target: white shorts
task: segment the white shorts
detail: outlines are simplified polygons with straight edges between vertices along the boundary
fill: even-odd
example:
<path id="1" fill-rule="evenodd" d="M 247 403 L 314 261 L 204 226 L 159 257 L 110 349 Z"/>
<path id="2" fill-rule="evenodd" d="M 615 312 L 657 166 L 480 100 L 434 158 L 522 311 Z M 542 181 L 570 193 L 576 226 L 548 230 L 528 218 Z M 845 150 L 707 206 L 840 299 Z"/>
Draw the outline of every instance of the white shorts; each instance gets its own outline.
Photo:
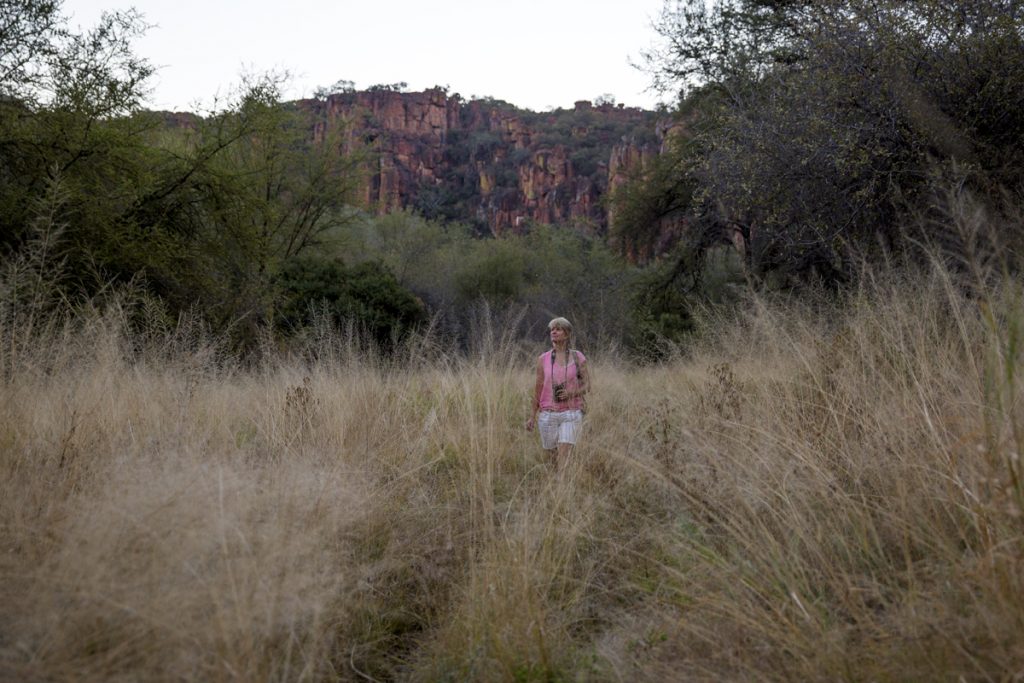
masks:
<path id="1" fill-rule="evenodd" d="M 538 429 L 540 434 L 542 446 L 545 450 L 555 449 L 559 443 L 575 444 L 582 425 L 582 413 L 579 409 L 561 412 L 547 411 L 540 412 L 538 418 Z"/>

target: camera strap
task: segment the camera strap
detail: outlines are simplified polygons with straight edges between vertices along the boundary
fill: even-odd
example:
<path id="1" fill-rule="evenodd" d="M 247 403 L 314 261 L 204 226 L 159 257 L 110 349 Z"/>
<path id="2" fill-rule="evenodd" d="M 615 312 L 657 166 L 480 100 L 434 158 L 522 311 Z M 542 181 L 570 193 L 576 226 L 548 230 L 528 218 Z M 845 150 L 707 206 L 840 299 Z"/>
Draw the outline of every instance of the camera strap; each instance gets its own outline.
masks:
<path id="1" fill-rule="evenodd" d="M 555 388 L 556 386 L 555 371 L 557 350 L 553 348 L 550 353 L 551 363 L 551 381 L 552 401 L 557 404 L 563 402 L 558 400 Z M 563 379 L 562 384 L 566 384 L 568 379 L 568 366 L 569 354 L 576 352 L 567 349 L 565 353 L 565 359 L 563 369 Z M 579 377 L 579 368 L 577 363 L 576 367 L 577 375 L 577 380 Z"/>

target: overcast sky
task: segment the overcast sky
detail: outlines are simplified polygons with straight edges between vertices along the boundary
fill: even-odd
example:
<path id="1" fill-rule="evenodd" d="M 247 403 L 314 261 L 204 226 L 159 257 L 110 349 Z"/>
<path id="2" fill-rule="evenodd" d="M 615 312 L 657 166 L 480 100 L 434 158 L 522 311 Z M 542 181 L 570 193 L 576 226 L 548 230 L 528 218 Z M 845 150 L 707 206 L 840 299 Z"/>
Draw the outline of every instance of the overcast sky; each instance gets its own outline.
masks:
<path id="1" fill-rule="evenodd" d="M 572 106 L 574 101 L 609 94 L 628 106 L 655 107 L 659 96 L 646 91 L 650 79 L 629 64 L 655 40 L 651 25 L 664 0 L 524 0 L 498 3 L 491 0 L 248 0 L 65 0 L 64 11 L 73 26 L 92 27 L 103 10 L 137 8 L 152 27 L 136 44 L 136 52 L 158 67 L 149 106 L 156 109 L 191 110 L 229 92 L 242 73 L 284 69 L 292 74 L 288 99 L 310 96 L 315 88 L 348 79 L 359 89 L 382 83 L 407 82 L 411 91 L 445 84 L 464 97 L 490 96 L 533 110 Z"/>

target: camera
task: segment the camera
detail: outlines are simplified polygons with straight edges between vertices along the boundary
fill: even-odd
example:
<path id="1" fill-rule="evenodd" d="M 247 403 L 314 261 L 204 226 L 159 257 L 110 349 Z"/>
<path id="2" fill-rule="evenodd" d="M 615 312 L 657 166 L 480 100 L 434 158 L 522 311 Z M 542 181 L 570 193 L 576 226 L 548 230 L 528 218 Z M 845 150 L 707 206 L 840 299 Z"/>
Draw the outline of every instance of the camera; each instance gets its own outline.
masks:
<path id="1" fill-rule="evenodd" d="M 565 383 L 559 383 L 553 385 L 553 391 L 554 397 L 557 401 L 562 402 L 568 400 L 568 397 L 565 385 Z"/>

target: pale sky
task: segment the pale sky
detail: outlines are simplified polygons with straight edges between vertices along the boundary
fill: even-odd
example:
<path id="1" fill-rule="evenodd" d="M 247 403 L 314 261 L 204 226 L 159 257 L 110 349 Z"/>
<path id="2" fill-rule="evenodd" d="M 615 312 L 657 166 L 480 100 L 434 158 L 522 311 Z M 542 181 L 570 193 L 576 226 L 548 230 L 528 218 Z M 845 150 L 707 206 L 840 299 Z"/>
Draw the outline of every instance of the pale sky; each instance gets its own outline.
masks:
<path id="1" fill-rule="evenodd" d="M 657 17 L 664 0 L 521 0 L 515 3 L 484 0 L 249 0 L 65 0 L 63 7 L 72 27 L 90 28 L 104 10 L 137 8 L 152 27 L 135 45 L 135 52 L 158 67 L 148 107 L 155 109 L 192 110 L 230 92 L 243 72 L 258 73 L 270 70 L 287 70 L 292 76 L 286 98 L 309 97 L 317 86 L 327 86 L 341 79 L 353 81 L 357 90 L 381 83 L 407 82 L 411 92 L 445 84 L 465 98 L 491 96 L 533 110 L 572 106 L 574 101 L 609 94 L 625 105 L 654 108 L 660 97 L 648 91 L 649 76 L 629 65 L 656 40 L 650 23 Z"/>

